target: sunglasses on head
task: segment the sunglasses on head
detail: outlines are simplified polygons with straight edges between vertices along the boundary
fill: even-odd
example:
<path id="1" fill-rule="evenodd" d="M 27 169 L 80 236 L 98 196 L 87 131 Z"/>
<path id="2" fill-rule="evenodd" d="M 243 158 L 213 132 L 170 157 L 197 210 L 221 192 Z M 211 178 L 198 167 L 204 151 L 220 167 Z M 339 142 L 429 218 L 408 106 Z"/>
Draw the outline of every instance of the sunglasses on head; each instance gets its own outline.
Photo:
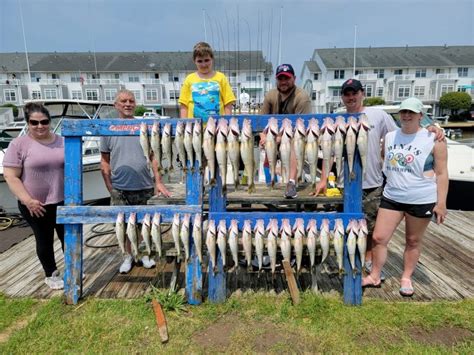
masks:
<path id="1" fill-rule="evenodd" d="M 205 59 L 200 59 L 196 60 L 196 62 L 201 64 L 202 63 L 207 63 L 211 61 L 211 59 L 209 58 Z"/>
<path id="2" fill-rule="evenodd" d="M 33 120 L 29 120 L 29 124 L 31 124 L 33 126 L 38 126 L 40 124 L 44 126 L 48 125 L 50 124 L 50 120 L 48 119 L 44 119 L 46 120 L 39 120 L 41 121 Z"/>

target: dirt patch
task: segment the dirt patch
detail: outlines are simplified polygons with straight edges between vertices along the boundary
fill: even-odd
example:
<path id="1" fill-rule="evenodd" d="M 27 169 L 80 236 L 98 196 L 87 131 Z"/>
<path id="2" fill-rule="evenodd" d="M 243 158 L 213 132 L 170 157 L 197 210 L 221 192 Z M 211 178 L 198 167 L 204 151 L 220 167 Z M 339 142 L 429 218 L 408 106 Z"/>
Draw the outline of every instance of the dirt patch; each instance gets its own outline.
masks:
<path id="1" fill-rule="evenodd" d="M 233 315 L 231 316 L 225 316 L 221 318 L 207 328 L 202 331 L 195 333 L 192 338 L 195 343 L 207 349 L 217 349 L 221 351 L 226 348 L 230 345 L 230 339 L 234 330 L 238 326 L 239 322 L 239 318 Z"/>
<path id="2" fill-rule="evenodd" d="M 215 350 L 224 352 L 230 348 L 231 352 L 240 345 L 246 347 L 250 346 L 252 352 L 259 353 L 266 353 L 274 351 L 281 352 L 302 353 L 318 351 L 313 347 L 315 346 L 314 339 L 303 339 L 301 334 L 296 333 L 278 325 L 264 320 L 260 321 L 242 319 L 235 315 L 229 315 L 221 318 L 207 328 L 194 334 L 192 339 L 197 345 L 202 346 L 206 351 Z"/>
<path id="3" fill-rule="evenodd" d="M 415 341 L 421 343 L 428 345 L 439 345 L 449 347 L 456 345 L 456 344 L 473 337 L 474 334 L 470 330 L 458 327 L 444 327 L 438 328 L 432 331 L 428 331 L 422 328 L 418 327 L 412 327 L 409 332 L 410 337 Z"/>
<path id="4" fill-rule="evenodd" d="M 0 332 L 0 344 L 6 343 L 9 339 L 12 334 L 26 327 L 30 322 L 36 318 L 36 314 L 35 311 L 32 315 L 31 313 L 27 318 L 21 319 L 16 322 L 12 324 L 7 328 Z"/>

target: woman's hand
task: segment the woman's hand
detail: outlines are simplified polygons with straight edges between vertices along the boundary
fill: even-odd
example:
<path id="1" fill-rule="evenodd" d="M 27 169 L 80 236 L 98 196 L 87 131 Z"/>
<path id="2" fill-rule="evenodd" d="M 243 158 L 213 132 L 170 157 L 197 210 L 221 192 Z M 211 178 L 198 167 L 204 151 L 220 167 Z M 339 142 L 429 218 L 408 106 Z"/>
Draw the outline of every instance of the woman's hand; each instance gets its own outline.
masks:
<path id="1" fill-rule="evenodd" d="M 28 209 L 30 213 L 33 217 L 43 217 L 46 211 L 46 209 L 42 206 L 45 206 L 41 202 L 35 199 L 29 199 L 25 204 Z"/>
<path id="2" fill-rule="evenodd" d="M 447 216 L 448 211 L 445 205 L 437 204 L 436 204 L 433 210 L 434 215 L 435 213 L 436 219 L 436 223 L 439 224 L 445 223 L 444 222 Z"/>

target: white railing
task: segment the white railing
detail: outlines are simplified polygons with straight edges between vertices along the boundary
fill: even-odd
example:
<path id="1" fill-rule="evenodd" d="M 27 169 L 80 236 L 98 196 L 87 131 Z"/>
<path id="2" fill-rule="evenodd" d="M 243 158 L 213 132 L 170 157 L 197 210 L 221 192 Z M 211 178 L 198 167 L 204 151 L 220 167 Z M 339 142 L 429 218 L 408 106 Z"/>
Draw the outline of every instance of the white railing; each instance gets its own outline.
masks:
<path id="1" fill-rule="evenodd" d="M 162 84 L 162 83 L 161 79 L 142 79 L 140 82 L 140 83 L 145 84 Z"/>
<path id="2" fill-rule="evenodd" d="M 436 79 L 440 80 L 445 79 L 450 79 L 454 80 L 459 78 L 458 74 L 436 74 Z"/>
<path id="3" fill-rule="evenodd" d="M 111 84 L 119 84 L 121 83 L 120 79 L 86 79 L 84 82 L 85 85 L 95 85 L 106 84 L 104 85 Z"/>
<path id="4" fill-rule="evenodd" d="M 359 80 L 376 80 L 378 79 L 378 75 L 376 74 L 360 74 L 355 77 Z"/>
<path id="5" fill-rule="evenodd" d="M 0 84 L 7 85 L 20 85 L 26 83 L 18 79 L 5 79 L 4 81 L 0 82 Z"/>
<path id="6" fill-rule="evenodd" d="M 406 80 L 413 80 L 415 79 L 415 75 L 409 74 L 404 74 L 402 75 L 394 75 L 394 79 L 397 81 Z"/>

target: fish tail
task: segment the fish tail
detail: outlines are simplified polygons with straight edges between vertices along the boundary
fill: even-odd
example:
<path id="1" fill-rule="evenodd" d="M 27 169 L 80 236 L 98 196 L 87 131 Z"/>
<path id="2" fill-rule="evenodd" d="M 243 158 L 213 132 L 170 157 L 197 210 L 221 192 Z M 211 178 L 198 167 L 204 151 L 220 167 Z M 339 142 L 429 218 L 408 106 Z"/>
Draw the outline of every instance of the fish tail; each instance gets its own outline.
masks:
<path id="1" fill-rule="evenodd" d="M 251 182 L 248 187 L 248 193 L 250 194 L 255 192 L 256 190 L 254 182 Z"/>

